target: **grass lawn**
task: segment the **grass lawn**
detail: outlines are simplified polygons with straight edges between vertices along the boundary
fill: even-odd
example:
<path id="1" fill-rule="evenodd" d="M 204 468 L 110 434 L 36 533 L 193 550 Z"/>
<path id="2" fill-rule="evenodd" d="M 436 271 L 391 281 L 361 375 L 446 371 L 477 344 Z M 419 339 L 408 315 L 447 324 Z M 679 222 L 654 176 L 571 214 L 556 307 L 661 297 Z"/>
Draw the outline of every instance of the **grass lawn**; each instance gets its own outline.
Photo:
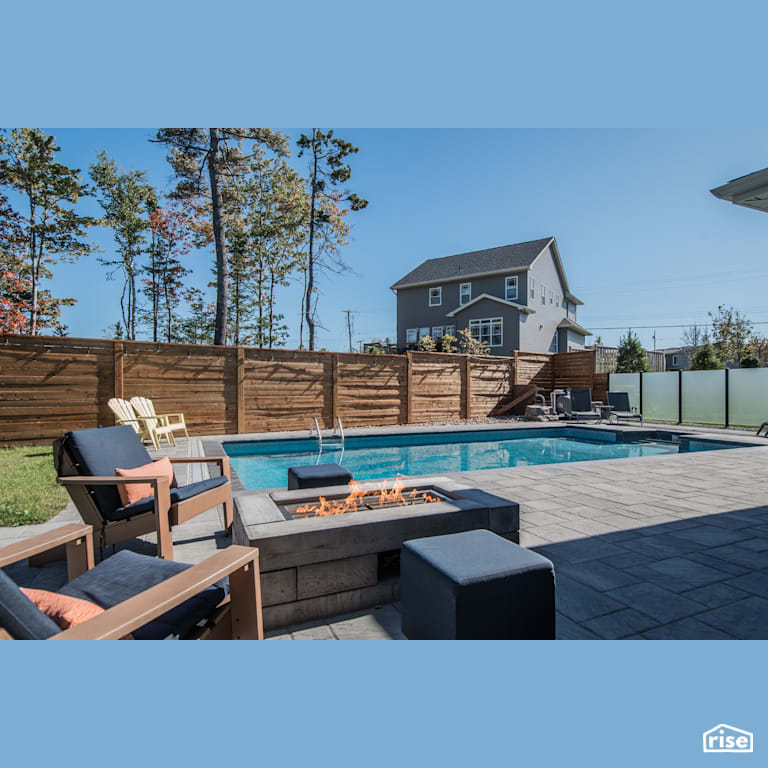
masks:
<path id="1" fill-rule="evenodd" d="M 39 446 L 18 448 L 0 449 L 0 527 L 25 525 L 45 522 L 64 508 L 68 502 L 69 497 L 65 489 L 57 485 L 51 448 Z"/>

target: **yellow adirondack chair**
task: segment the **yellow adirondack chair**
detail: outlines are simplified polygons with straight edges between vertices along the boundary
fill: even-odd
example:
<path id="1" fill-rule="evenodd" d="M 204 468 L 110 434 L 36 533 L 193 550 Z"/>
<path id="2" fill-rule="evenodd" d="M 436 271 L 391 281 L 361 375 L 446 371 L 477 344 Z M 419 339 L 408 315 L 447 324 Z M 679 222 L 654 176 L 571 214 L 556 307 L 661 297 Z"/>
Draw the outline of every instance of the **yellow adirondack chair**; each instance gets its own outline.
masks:
<path id="1" fill-rule="evenodd" d="M 150 439 L 155 449 L 160 450 L 160 438 L 164 436 L 171 446 L 175 446 L 175 441 L 172 432 L 172 427 L 165 424 L 157 417 L 148 417 L 136 412 L 130 402 L 120 398 L 113 398 L 108 401 L 108 406 L 115 416 L 116 424 L 121 425 L 126 424 L 132 426 L 141 440 Z"/>
<path id="2" fill-rule="evenodd" d="M 145 418 L 152 419 L 158 419 L 160 424 L 164 427 L 169 429 L 171 433 L 175 431 L 183 431 L 186 438 L 189 439 L 189 435 L 185 420 L 183 413 L 157 414 L 152 401 L 148 398 L 135 396 L 131 398 L 130 402 L 137 414 Z"/>

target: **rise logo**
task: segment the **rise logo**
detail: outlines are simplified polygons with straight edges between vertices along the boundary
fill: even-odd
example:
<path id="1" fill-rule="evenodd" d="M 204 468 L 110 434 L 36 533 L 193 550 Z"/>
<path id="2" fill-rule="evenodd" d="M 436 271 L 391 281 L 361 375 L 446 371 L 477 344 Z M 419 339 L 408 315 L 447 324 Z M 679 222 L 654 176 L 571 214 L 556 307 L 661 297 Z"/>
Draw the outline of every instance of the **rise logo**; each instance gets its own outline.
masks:
<path id="1" fill-rule="evenodd" d="M 703 733 L 703 752 L 708 753 L 752 753 L 754 741 L 753 733 L 724 724 L 720 724 Z"/>

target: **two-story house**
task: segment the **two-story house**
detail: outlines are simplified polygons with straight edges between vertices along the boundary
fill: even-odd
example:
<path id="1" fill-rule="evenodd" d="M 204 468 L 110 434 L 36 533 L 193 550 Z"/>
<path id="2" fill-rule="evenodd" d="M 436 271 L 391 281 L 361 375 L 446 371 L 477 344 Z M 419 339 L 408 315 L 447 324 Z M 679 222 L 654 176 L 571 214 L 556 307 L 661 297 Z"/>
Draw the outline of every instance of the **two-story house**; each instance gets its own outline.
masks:
<path id="1" fill-rule="evenodd" d="M 565 352 L 585 349 L 585 336 L 592 335 L 577 323 L 577 307 L 584 303 L 571 293 L 554 236 L 543 239 L 427 260 L 391 286 L 397 295 L 397 342 L 399 350 L 416 348 L 419 338 L 428 335 L 436 339 L 468 327 L 475 339 L 488 342 L 491 354 L 507 355 L 513 350 L 533 352 Z"/>

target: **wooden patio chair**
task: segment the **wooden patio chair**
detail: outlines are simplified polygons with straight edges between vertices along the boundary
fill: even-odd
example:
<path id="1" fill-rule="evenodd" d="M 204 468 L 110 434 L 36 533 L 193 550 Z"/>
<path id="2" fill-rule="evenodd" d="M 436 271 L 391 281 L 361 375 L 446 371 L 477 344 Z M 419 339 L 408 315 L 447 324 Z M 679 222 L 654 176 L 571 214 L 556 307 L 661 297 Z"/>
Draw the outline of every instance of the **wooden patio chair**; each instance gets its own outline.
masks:
<path id="1" fill-rule="evenodd" d="M 130 399 L 130 403 L 138 415 L 147 419 L 157 419 L 160 427 L 169 429 L 169 434 L 175 431 L 182 431 L 187 439 L 189 439 L 189 435 L 185 421 L 184 414 L 179 412 L 157 415 L 152 401 L 148 398 L 136 396 Z"/>
<path id="2" fill-rule="evenodd" d="M 170 487 L 167 478 L 147 477 L 116 477 L 115 468 L 134 469 L 151 463 L 152 459 L 136 433 L 129 425 L 69 432 L 53 444 L 54 460 L 59 483 L 65 486 L 85 523 L 92 525 L 100 547 L 134 538 L 153 531 L 157 532 L 158 555 L 162 558 L 173 560 L 172 528 L 218 505 L 223 505 L 226 533 L 230 534 L 233 521 L 233 507 L 229 457 L 171 458 L 171 464 L 211 463 L 220 466 L 221 475 L 178 487 Z M 117 489 L 119 484 L 142 483 L 152 485 L 153 495 L 124 506 Z"/>
<path id="3" fill-rule="evenodd" d="M 142 441 L 146 439 L 150 439 L 155 449 L 160 450 L 160 438 L 165 437 L 170 446 L 175 446 L 172 427 L 163 423 L 156 417 L 147 417 L 137 413 L 130 402 L 120 398 L 111 398 L 108 402 L 108 406 L 114 414 L 117 425 L 130 425 Z"/>
<path id="4" fill-rule="evenodd" d="M 263 631 L 258 549 L 233 545 L 192 566 L 171 562 L 124 550 L 94 566 L 93 527 L 82 524 L 68 524 L 55 530 L 0 548 L 0 639 L 120 639 L 131 633 L 134 639 L 161 639 L 171 637 L 182 639 L 263 639 Z M 68 583 L 57 593 L 93 602 L 105 611 L 77 625 L 63 630 L 25 595 L 1 568 L 61 546 L 67 549 Z"/>

